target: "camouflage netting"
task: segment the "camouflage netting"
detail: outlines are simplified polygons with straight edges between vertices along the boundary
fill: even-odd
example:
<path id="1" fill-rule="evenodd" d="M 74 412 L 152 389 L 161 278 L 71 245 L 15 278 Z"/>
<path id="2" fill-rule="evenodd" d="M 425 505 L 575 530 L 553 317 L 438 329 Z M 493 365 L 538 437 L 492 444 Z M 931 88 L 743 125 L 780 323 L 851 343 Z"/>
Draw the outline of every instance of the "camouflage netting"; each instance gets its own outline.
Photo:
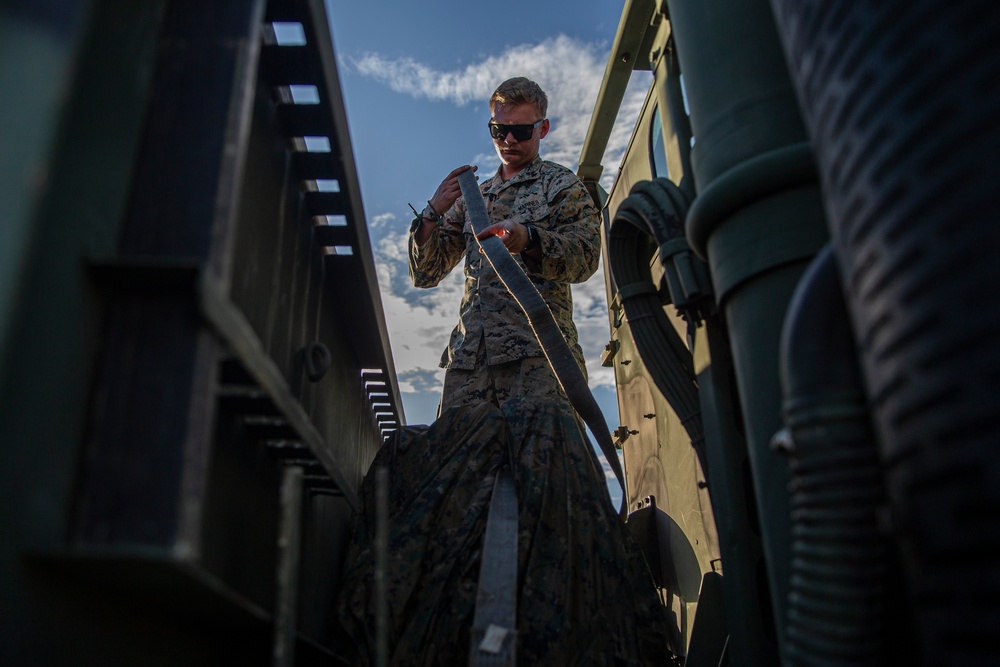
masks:
<path id="1" fill-rule="evenodd" d="M 376 622 L 374 589 L 375 469 L 385 467 L 389 472 L 388 605 L 389 665 L 465 665 L 487 516 L 495 475 L 510 454 L 519 507 L 518 610 L 518 665 L 632 665 L 665 664 L 668 656 L 664 614 L 641 554 L 608 498 L 605 482 L 577 418 L 567 403 L 511 401 L 502 406 L 486 404 L 449 409 L 433 425 L 402 428 L 381 450 L 361 488 L 361 509 L 352 520 L 352 537 L 338 612 L 342 623 L 355 642 L 363 664 L 374 663 Z"/>

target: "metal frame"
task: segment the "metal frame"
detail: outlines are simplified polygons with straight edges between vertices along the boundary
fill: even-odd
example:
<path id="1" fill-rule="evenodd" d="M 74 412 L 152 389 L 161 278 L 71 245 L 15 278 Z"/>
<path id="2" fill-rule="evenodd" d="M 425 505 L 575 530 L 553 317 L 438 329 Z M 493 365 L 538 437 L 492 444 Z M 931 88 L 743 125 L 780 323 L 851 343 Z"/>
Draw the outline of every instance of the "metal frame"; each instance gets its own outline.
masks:
<path id="1" fill-rule="evenodd" d="M 317 0 L 229 0 L 219 3 L 171 0 L 136 7 L 114 0 L 78 3 L 79 66 L 65 73 L 72 83 L 50 156 L 52 174 L 37 197 L 24 196 L 32 245 L 13 284 L 0 384 L 5 404 L 0 426 L 5 476 L 4 617 L 21 619 L 3 632 L 3 654 L 15 664 L 54 664 L 65 651 L 82 664 L 177 664 L 328 664 L 345 662 L 352 649 L 335 633 L 331 616 L 347 524 L 362 476 L 389 432 L 405 424 L 386 328 L 324 4 Z M 123 81 L 124 100 L 93 95 L 106 81 Z M 296 24 L 303 41 L 283 44 L 274 24 Z M 290 85 L 312 85 L 311 103 L 296 103 Z M 320 152 L 303 137 L 326 137 Z M 129 55 L 108 59 L 109 43 Z M 54 16 L 55 34 L 70 39 Z M 142 34 L 142 49 L 127 39 Z"/>

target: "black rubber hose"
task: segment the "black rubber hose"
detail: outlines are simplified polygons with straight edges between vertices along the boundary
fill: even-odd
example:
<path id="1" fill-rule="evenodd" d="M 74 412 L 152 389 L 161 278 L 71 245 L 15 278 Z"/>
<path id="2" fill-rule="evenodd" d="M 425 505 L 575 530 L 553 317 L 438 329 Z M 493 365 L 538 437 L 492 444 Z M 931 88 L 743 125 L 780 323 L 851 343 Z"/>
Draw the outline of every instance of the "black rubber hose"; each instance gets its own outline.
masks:
<path id="1" fill-rule="evenodd" d="M 1000 154 L 1000 4 L 994 0 L 883 0 L 771 0 L 817 159 L 831 231 L 854 328 L 886 476 L 892 526 L 898 540 L 917 626 L 914 641 L 928 665 L 1000 665 L 1000 432 L 1000 217 L 995 166 Z"/>
<path id="2" fill-rule="evenodd" d="M 786 437 L 775 440 L 788 448 L 791 458 L 792 561 L 783 663 L 786 667 L 882 664 L 888 553 L 887 539 L 879 531 L 878 514 L 885 501 L 876 443 L 866 406 L 865 393 L 833 253 L 827 245 L 805 273 L 791 301 L 782 336 L 781 355 Z"/>
<path id="3" fill-rule="evenodd" d="M 703 454 L 703 430 L 696 379 L 691 352 L 683 342 L 664 311 L 659 294 L 652 281 L 649 266 L 653 248 L 650 239 L 661 245 L 673 239 L 684 238 L 683 214 L 687 208 L 670 195 L 670 187 L 658 180 L 637 184 L 619 207 L 611 224 L 608 246 L 609 263 L 636 347 L 656 386 L 678 416 L 699 456 L 703 469 L 708 469 Z"/>

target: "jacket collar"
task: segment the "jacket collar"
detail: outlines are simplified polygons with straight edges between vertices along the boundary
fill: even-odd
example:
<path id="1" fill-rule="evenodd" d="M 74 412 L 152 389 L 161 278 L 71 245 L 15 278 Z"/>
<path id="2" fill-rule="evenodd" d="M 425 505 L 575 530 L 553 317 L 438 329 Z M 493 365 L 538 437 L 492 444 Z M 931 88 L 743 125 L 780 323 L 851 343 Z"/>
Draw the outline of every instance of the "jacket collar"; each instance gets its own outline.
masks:
<path id="1" fill-rule="evenodd" d="M 534 160 L 526 166 L 511 179 L 504 181 L 501 176 L 501 171 L 502 165 L 498 167 L 494 176 L 484 183 L 483 194 L 497 194 L 508 186 L 536 179 L 540 176 L 543 161 L 540 156 L 536 156 Z"/>

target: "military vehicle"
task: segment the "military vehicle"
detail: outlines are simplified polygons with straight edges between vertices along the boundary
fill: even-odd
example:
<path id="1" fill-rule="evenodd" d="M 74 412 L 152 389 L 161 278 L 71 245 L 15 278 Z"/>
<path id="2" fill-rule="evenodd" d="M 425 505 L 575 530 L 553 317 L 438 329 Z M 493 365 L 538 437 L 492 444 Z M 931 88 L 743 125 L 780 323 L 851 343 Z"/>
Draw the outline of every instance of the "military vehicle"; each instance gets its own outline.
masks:
<path id="1" fill-rule="evenodd" d="M 603 361 L 616 370 L 630 528 L 641 544 L 671 623 L 663 660 L 686 665 L 997 664 L 1000 474 L 998 265 L 991 255 L 1000 245 L 990 168 L 999 153 L 1000 6 L 990 2 L 739 0 L 628 0 L 623 12 L 578 170 L 605 215 L 610 340 Z M 352 649 L 332 621 L 347 527 L 362 478 L 385 437 L 405 423 L 380 301 L 324 4 L 321 0 L 8 2 L 0 6 L 3 149 L 0 153 L 0 518 L 0 657 L 9 665 L 347 665 Z M 651 70 L 654 79 L 613 186 L 602 189 L 600 161 L 631 72 Z"/>
<path id="2" fill-rule="evenodd" d="M 633 0 L 625 6 L 577 172 L 604 210 L 610 338 L 603 360 L 615 369 L 621 424 L 616 436 L 624 461 L 629 505 L 664 602 L 673 613 L 674 654 L 686 665 L 997 664 L 998 590 L 998 358 L 997 268 L 991 256 L 999 241 L 989 165 L 1000 155 L 996 120 L 999 52 L 989 35 L 1000 26 L 1000 11 L 988 3 Z M 653 81 L 611 190 L 601 188 L 601 160 L 630 75 L 637 70 L 651 70 Z"/>

